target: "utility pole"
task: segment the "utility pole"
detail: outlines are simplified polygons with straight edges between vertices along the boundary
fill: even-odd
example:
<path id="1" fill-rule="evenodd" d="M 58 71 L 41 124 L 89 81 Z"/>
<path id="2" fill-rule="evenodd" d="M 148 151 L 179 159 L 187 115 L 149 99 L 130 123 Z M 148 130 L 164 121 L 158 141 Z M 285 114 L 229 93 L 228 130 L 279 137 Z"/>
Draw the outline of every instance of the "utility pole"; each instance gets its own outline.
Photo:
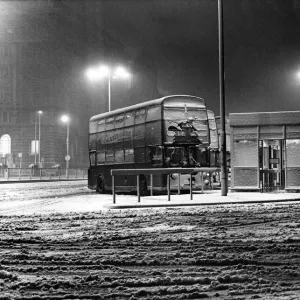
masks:
<path id="1" fill-rule="evenodd" d="M 218 25 L 219 47 L 219 82 L 220 104 L 220 120 L 221 126 L 220 130 L 221 164 L 221 196 L 227 196 L 228 188 L 227 172 L 226 149 L 226 138 L 225 115 L 225 89 L 224 84 L 225 86 L 224 65 L 224 42 L 223 19 L 223 0 L 218 0 Z"/>

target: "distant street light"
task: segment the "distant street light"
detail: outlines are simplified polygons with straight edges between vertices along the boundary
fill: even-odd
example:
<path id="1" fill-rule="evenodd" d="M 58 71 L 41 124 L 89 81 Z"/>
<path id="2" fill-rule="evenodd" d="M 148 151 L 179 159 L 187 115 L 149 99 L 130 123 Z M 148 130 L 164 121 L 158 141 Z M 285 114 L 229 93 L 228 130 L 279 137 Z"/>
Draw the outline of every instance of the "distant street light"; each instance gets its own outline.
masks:
<path id="1" fill-rule="evenodd" d="M 39 162 L 39 167 L 41 167 L 41 148 L 40 144 L 41 140 L 41 116 L 43 112 L 40 110 L 38 111 L 39 123 L 39 138 L 38 149 L 39 147 L 38 151 L 39 159 L 38 158 Z"/>
<path id="2" fill-rule="evenodd" d="M 95 82 L 93 81 L 98 81 L 102 79 L 103 78 L 107 77 L 108 81 L 108 111 L 111 111 L 111 79 L 115 79 L 120 78 L 125 79 L 129 79 L 131 75 L 124 67 L 120 66 L 114 69 L 112 69 L 109 67 L 105 65 L 101 65 L 99 66 L 91 67 L 86 71 L 86 75 L 89 80 Z"/>
<path id="3" fill-rule="evenodd" d="M 39 164 L 38 165 L 40 166 L 40 148 L 41 132 L 40 128 L 41 120 L 41 116 L 43 112 L 40 110 L 35 113 L 35 135 L 34 146 L 35 158 L 34 165 L 36 165 L 37 163 L 37 149 L 38 151 L 39 158 L 38 160 Z M 37 139 L 36 134 L 37 136 L 37 113 L 38 115 L 38 125 L 39 131 L 38 135 L 39 137 L 38 146 L 38 150 L 36 143 Z"/>
<path id="4" fill-rule="evenodd" d="M 67 124 L 67 131 L 66 148 L 67 151 L 65 159 L 66 161 L 66 176 L 68 179 L 69 175 L 69 162 L 70 158 L 69 153 L 69 127 L 70 119 L 68 115 L 63 115 L 61 118 L 61 120 L 62 122 Z"/>

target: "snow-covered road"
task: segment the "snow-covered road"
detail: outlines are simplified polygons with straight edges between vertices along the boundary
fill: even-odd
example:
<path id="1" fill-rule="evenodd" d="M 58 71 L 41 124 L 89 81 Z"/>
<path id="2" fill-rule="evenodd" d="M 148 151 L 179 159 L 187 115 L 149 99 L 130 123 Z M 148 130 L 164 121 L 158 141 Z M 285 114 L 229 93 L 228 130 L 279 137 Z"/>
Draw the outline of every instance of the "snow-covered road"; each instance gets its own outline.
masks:
<path id="1" fill-rule="evenodd" d="M 99 209 L 102 197 L 111 201 L 111 195 L 98 195 L 88 190 L 85 182 L 61 182 L 0 185 L 0 300 L 81 299 L 149 299 L 155 300 L 212 299 L 253 299 L 274 300 L 300 299 L 300 206 L 298 202 L 282 203 L 270 203 L 162 208 L 135 209 L 117 210 Z"/>

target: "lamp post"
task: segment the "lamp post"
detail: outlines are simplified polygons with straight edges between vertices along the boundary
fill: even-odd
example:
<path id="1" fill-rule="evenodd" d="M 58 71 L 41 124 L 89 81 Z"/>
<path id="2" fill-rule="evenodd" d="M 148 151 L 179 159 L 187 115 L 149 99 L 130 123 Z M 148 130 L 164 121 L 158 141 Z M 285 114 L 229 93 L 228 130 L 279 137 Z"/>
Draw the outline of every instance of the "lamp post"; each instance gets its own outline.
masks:
<path id="1" fill-rule="evenodd" d="M 68 179 L 69 175 L 69 162 L 70 158 L 69 153 L 69 125 L 70 119 L 68 115 L 64 115 L 61 117 L 61 121 L 64 123 L 66 123 L 67 127 L 67 132 L 66 147 L 66 151 L 67 151 L 65 159 L 66 161 L 66 176 Z"/>
<path id="2" fill-rule="evenodd" d="M 120 66 L 117 66 L 119 67 L 113 69 L 105 65 L 101 65 L 99 66 L 91 67 L 86 71 L 86 75 L 89 80 L 94 82 L 106 77 L 108 80 L 108 111 L 111 111 L 111 80 L 112 78 L 116 79 L 119 78 L 126 79 L 130 78 L 130 74 L 124 67 Z"/>
<path id="3" fill-rule="evenodd" d="M 221 196 L 227 196 L 228 188 L 227 172 L 226 149 L 226 139 L 225 116 L 225 86 L 224 88 L 225 83 L 224 74 L 224 43 L 223 20 L 223 0 L 218 0 L 218 26 L 219 48 L 219 81 L 220 103 L 220 122 L 221 128 L 220 132 L 221 164 Z"/>
<path id="4" fill-rule="evenodd" d="M 41 133 L 40 129 L 41 121 L 41 116 L 43 112 L 40 110 L 35 113 L 35 131 L 34 148 L 34 165 L 38 164 L 37 163 L 37 154 L 38 152 L 39 157 L 38 161 L 40 166 L 40 145 Z M 39 128 L 38 132 L 39 140 L 38 145 L 38 149 L 37 148 L 36 141 L 37 143 L 37 113 L 38 115 L 38 128 Z"/>
<path id="5" fill-rule="evenodd" d="M 36 161 L 37 151 L 36 142 L 37 136 L 36 138 L 37 132 L 37 116 L 35 112 L 35 130 L 34 145 L 34 165 L 36 165 Z"/>
<path id="6" fill-rule="evenodd" d="M 39 132 L 38 136 L 39 134 L 38 150 L 38 156 L 39 154 L 38 163 L 39 167 L 41 167 L 40 162 L 41 164 L 41 152 L 40 154 L 41 150 L 40 152 L 41 148 L 40 144 L 41 138 L 41 116 L 43 112 L 40 110 L 38 111 L 39 127 Z"/>

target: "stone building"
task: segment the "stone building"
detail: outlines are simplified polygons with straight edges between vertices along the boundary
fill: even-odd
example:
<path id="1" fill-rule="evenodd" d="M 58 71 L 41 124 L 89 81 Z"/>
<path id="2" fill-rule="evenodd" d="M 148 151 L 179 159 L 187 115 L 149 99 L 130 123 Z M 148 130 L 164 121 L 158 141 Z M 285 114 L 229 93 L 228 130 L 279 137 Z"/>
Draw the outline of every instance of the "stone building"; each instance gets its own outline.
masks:
<path id="1" fill-rule="evenodd" d="M 0 20 L 1 25 L 0 38 L 0 163 L 12 167 L 27 167 L 32 164 L 38 164 L 40 159 L 41 166 L 50 167 L 57 165 L 65 166 L 67 130 L 66 125 L 59 120 L 64 113 L 70 116 L 69 130 L 70 134 L 69 139 L 70 168 L 87 167 L 88 163 L 87 138 L 88 134 L 88 120 L 92 115 L 106 111 L 107 95 L 106 85 L 102 85 L 92 88 L 84 79 L 84 71 L 90 64 L 101 60 L 120 61 L 130 62 L 130 56 L 126 53 L 124 45 L 105 32 L 101 27 L 101 22 L 97 23 L 97 18 L 89 18 L 88 12 L 95 9 L 101 10 L 101 1 L 61 0 L 53 0 L 15 1 L 1 1 Z M 134 94 L 134 87 L 127 83 L 116 83 L 113 96 L 115 100 L 113 109 L 124 106 L 124 98 L 130 104 L 137 102 L 139 98 L 128 100 L 128 92 Z M 43 111 L 39 116 L 38 111 Z"/>

